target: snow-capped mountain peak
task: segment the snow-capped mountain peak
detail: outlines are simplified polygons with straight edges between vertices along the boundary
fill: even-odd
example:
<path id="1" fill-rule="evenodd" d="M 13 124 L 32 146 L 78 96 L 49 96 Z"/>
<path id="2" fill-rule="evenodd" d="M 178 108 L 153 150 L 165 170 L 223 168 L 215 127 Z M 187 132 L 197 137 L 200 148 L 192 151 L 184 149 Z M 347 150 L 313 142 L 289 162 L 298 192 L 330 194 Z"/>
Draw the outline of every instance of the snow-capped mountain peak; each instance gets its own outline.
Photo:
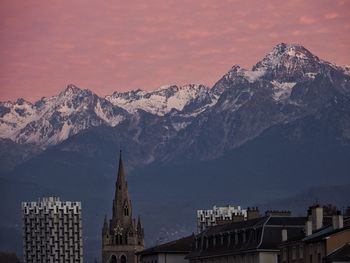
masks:
<path id="1" fill-rule="evenodd" d="M 251 69 L 254 71 L 266 72 L 261 75 L 263 78 L 271 81 L 276 80 L 280 82 L 291 82 L 306 81 L 311 78 L 312 79 L 318 74 L 325 74 L 333 70 L 339 70 L 339 67 L 326 61 L 320 59 L 314 55 L 307 49 L 301 45 L 295 44 L 288 44 L 283 43 L 279 44 Z"/>
<path id="2" fill-rule="evenodd" d="M 0 138 L 7 138 L 19 143 L 34 143 L 44 147 L 56 144 L 86 129 L 102 125 L 116 126 L 124 120 L 130 121 L 138 130 L 136 139 L 142 131 L 144 125 L 151 119 L 167 132 L 160 141 L 167 140 L 176 133 L 193 125 L 198 125 L 212 114 L 216 121 L 219 113 L 228 112 L 234 121 L 231 126 L 225 126 L 222 130 L 228 131 L 240 122 L 241 111 L 247 111 L 246 119 L 251 119 L 250 110 L 263 114 L 268 108 L 271 112 L 266 121 L 270 120 L 274 122 L 289 120 L 289 114 L 293 119 L 301 112 L 316 108 L 333 98 L 334 92 L 348 96 L 350 79 L 348 67 L 339 67 L 328 62 L 322 60 L 300 45 L 290 45 L 282 43 L 278 45 L 250 70 L 235 65 L 216 83 L 212 89 L 202 85 L 191 84 L 182 86 L 172 85 L 166 85 L 152 91 L 136 90 L 124 92 L 116 92 L 104 98 L 98 96 L 89 90 L 80 88 L 72 84 L 56 96 L 43 98 L 32 104 L 20 98 L 15 102 L 0 102 Z M 258 133 L 258 128 L 251 136 Z M 273 114 L 277 119 L 271 119 Z M 196 124 L 196 119 L 201 120 Z"/>
<path id="3" fill-rule="evenodd" d="M 295 76 L 295 72 L 300 72 L 305 78 L 314 76 L 313 74 L 320 72 L 320 64 L 325 63 L 315 56 L 308 50 L 301 45 L 281 43 L 274 47 L 272 51 L 270 52 L 250 70 L 242 68 L 235 64 L 225 76 L 226 79 L 230 79 L 236 81 L 244 80 L 252 83 L 262 78 L 268 79 L 272 80 L 276 78 L 281 82 L 294 82 L 288 78 L 291 75 Z M 282 78 L 286 76 L 286 79 Z"/>
<path id="4" fill-rule="evenodd" d="M 159 116 L 163 116 L 173 110 L 181 111 L 185 112 L 181 118 L 186 118 L 186 125 L 190 122 L 189 118 L 197 115 L 205 109 L 216 103 L 216 98 L 211 93 L 208 87 L 194 84 L 182 86 L 171 85 L 163 86 L 153 91 L 148 92 L 140 90 L 136 90 L 120 93 L 116 92 L 109 96 L 102 98 L 98 96 L 89 90 L 80 88 L 71 84 L 56 96 L 42 98 L 33 104 L 22 99 L 20 99 L 15 102 L 4 102 L 0 104 L 0 138 L 8 138 L 20 143 L 35 143 L 43 147 L 56 144 L 85 129 L 103 124 L 111 126 L 115 126 L 125 119 L 139 110 L 142 110 Z M 181 120 L 177 119 L 177 126 L 185 127 Z"/>
<path id="5" fill-rule="evenodd" d="M 210 96 L 209 88 L 202 85 L 191 84 L 189 85 L 180 86 L 174 85 L 166 85 L 152 91 L 148 92 L 140 90 L 126 92 L 120 93 L 116 92 L 111 95 L 105 97 L 106 100 L 110 101 L 113 105 L 118 106 L 126 110 L 130 113 L 134 113 L 139 110 L 143 110 L 150 113 L 162 116 L 168 113 L 173 109 L 181 111 L 196 98 L 206 96 Z"/>
<path id="6" fill-rule="evenodd" d="M 70 83 L 59 95 L 45 98 L 45 97 L 33 104 L 21 99 L 13 103 L 9 102 L 0 104 L 0 138 L 8 138 L 20 143 L 34 143 L 44 147 L 49 145 L 56 144 L 85 129 L 103 124 L 114 126 L 123 120 L 128 113 L 123 110 L 112 105 L 112 104 L 88 90 L 83 90 Z"/>
<path id="7" fill-rule="evenodd" d="M 271 69 L 276 68 L 284 67 L 289 68 L 303 65 L 309 63 L 319 63 L 320 61 L 318 57 L 313 55 L 309 50 L 300 45 L 294 44 L 288 44 L 282 43 L 275 46 L 273 50 L 264 57 L 262 61 L 258 62 L 254 68 L 253 66 L 253 70 L 262 67 Z"/>

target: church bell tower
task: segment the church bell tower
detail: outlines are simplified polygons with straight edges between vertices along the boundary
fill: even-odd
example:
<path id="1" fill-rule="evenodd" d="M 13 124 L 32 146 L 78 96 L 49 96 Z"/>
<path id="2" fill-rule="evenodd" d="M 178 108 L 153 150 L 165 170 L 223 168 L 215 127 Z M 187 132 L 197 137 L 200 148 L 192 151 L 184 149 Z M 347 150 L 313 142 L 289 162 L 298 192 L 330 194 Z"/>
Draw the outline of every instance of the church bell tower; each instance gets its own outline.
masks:
<path id="1" fill-rule="evenodd" d="M 144 249 L 144 231 L 139 216 L 137 222 L 132 216 L 132 206 L 131 201 L 129 198 L 127 182 L 125 176 L 121 150 L 120 153 L 116 184 L 115 185 L 115 194 L 112 209 L 112 218 L 108 222 L 106 216 L 102 229 L 102 263 L 137 263 L 137 257 L 135 253 Z"/>

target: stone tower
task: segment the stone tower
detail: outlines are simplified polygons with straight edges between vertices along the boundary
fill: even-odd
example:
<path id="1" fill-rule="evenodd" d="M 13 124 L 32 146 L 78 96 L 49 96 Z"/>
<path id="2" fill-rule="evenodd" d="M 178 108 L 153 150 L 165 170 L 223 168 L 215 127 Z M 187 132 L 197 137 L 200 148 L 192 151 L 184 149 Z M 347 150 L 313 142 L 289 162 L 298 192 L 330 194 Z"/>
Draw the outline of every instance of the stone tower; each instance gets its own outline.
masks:
<path id="1" fill-rule="evenodd" d="M 132 205 L 128 193 L 127 183 L 125 176 L 121 150 L 120 153 L 118 173 L 115 189 L 115 196 L 113 201 L 112 214 L 112 219 L 108 222 L 106 216 L 105 218 L 102 230 L 102 263 L 137 263 L 137 257 L 135 253 L 144 249 L 144 233 L 140 218 L 137 219 L 137 224 L 135 219 L 132 218 Z"/>

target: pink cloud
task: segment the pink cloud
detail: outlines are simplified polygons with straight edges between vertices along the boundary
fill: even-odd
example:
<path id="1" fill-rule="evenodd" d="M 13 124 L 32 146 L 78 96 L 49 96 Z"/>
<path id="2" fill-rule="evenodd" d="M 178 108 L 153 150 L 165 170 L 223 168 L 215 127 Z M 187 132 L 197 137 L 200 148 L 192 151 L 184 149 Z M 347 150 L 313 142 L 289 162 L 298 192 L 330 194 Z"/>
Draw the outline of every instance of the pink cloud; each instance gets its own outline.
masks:
<path id="1" fill-rule="evenodd" d="M 181 84 L 199 82 L 210 86 L 236 63 L 248 69 L 259 60 L 277 44 L 281 42 L 299 43 L 304 45 L 318 56 L 338 64 L 349 64 L 350 58 L 349 49 L 350 1 L 319 0 L 316 8 L 312 1 L 295 0 L 282 2 L 278 0 L 272 0 L 267 2 L 256 0 L 247 1 L 239 0 L 202 0 L 198 1 L 176 0 L 150 0 L 146 2 L 142 0 L 127 1 L 115 0 L 98 1 L 84 0 L 37 1 L 33 0 L 2 0 L 0 12 L 0 30 L 1 34 L 0 53 L 0 100 L 14 99 L 24 97 L 31 100 L 55 94 L 68 83 L 72 83 L 93 89 L 97 94 L 105 95 L 117 90 L 126 90 L 135 88 L 152 89 L 167 83 Z"/>
<path id="2" fill-rule="evenodd" d="M 316 21 L 317 20 L 311 17 L 305 16 L 301 16 L 298 21 L 300 23 L 298 24 L 305 25 L 310 25 L 315 23 Z"/>
<path id="3" fill-rule="evenodd" d="M 329 20 L 332 19 L 338 18 L 339 16 L 339 14 L 335 12 L 330 12 L 332 13 L 328 13 L 324 15 L 325 18 Z"/>
<path id="4" fill-rule="evenodd" d="M 202 30 L 189 30 L 181 32 L 180 32 L 177 34 L 178 38 L 183 39 L 201 38 L 208 37 L 213 34 L 217 34 L 214 32 L 210 32 Z"/>
<path id="5" fill-rule="evenodd" d="M 56 43 L 54 46 L 59 49 L 65 50 L 69 50 L 74 49 L 74 45 L 70 43 L 66 42 L 62 42 L 64 43 Z"/>

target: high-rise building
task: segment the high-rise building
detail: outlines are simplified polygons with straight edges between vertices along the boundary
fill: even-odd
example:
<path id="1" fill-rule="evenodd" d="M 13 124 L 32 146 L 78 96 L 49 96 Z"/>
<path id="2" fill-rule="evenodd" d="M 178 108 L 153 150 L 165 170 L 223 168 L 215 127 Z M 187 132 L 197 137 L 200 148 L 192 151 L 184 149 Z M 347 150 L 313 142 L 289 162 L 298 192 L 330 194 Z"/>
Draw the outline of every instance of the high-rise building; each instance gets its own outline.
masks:
<path id="1" fill-rule="evenodd" d="M 24 253 L 24 263 L 37 262 L 48 263 L 83 262 L 82 222 L 81 213 L 81 202 L 62 201 L 57 197 L 48 197 L 40 199 L 38 202 L 22 202 L 23 237 Z"/>
<path id="2" fill-rule="evenodd" d="M 118 175 L 115 187 L 115 193 L 112 210 L 112 219 L 108 222 L 106 216 L 105 218 L 102 230 L 102 263 L 136 263 L 137 259 L 136 252 L 144 250 L 144 233 L 140 218 L 136 221 L 132 216 L 132 208 L 131 201 L 129 198 L 127 182 L 125 176 L 122 157 L 120 152 Z"/>
<path id="3" fill-rule="evenodd" d="M 233 221 L 237 220 L 238 221 L 245 220 L 247 217 L 247 210 L 243 209 L 239 206 L 236 207 L 228 205 L 224 207 L 220 207 L 214 206 L 213 209 L 203 210 L 197 210 L 197 232 L 199 233 L 203 231 L 208 227 L 218 225 L 216 224 L 221 224 L 222 222 Z"/>

